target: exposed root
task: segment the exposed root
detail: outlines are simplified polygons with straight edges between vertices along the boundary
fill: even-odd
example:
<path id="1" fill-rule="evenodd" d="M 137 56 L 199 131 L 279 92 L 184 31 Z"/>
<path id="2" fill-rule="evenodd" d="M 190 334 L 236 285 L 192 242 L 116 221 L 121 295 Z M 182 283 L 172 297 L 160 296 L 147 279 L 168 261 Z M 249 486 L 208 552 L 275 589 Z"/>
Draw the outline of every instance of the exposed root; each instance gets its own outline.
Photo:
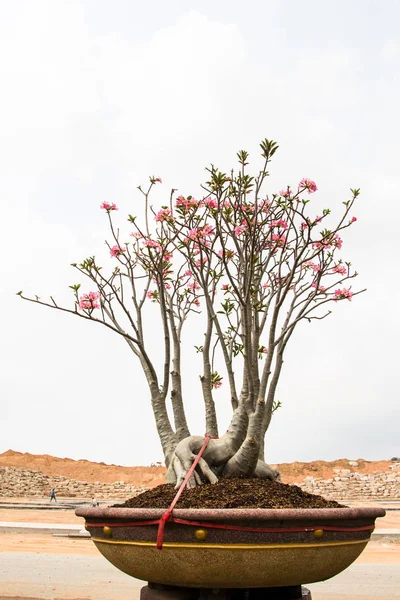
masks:
<path id="1" fill-rule="evenodd" d="M 187 483 L 187 488 L 191 489 L 207 481 L 211 484 L 218 483 L 218 474 L 233 476 L 254 476 L 265 479 L 280 481 L 279 472 L 260 460 L 250 469 L 239 458 L 235 449 L 230 442 L 230 437 L 223 436 L 219 439 L 211 439 L 203 455 L 199 460 L 195 470 Z M 167 483 L 174 483 L 176 490 L 180 487 L 204 443 L 204 437 L 198 436 L 190 436 L 181 441 L 176 447 L 171 459 L 170 465 L 167 472 Z M 246 456 L 242 449 L 241 457 Z M 252 440 L 248 438 L 247 443 Z"/>

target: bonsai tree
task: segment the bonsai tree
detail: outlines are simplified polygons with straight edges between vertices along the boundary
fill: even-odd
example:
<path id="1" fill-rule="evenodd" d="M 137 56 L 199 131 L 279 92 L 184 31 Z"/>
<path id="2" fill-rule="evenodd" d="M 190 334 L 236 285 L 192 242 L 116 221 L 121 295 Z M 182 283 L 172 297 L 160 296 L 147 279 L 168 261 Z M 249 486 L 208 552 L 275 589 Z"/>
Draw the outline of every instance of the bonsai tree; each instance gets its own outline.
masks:
<path id="1" fill-rule="evenodd" d="M 152 188 L 163 181 L 158 177 L 151 177 L 148 186 L 138 188 L 143 198 L 143 219 L 128 215 L 129 228 L 124 234 L 115 225 L 114 216 L 118 208 L 114 203 L 104 202 L 100 205 L 108 219 L 110 237 L 107 243 L 113 263 L 110 269 L 103 269 L 94 255 L 72 265 L 86 284 L 72 284 L 73 299 L 71 307 L 60 306 L 52 296 L 48 301 L 18 293 L 22 298 L 102 325 L 112 330 L 126 342 L 143 370 L 147 383 L 156 425 L 167 467 L 167 481 L 180 485 L 204 442 L 204 435 L 192 435 L 187 424 L 184 400 L 188 393 L 182 385 L 182 331 L 189 319 L 201 319 L 202 334 L 192 351 L 201 355 L 202 365 L 198 380 L 204 404 L 205 432 L 211 438 L 188 484 L 190 488 L 205 481 L 213 483 L 221 476 L 254 476 L 276 479 L 280 475 L 264 462 L 264 439 L 273 414 L 280 404 L 275 399 L 286 347 L 295 330 L 305 322 L 324 319 L 338 301 L 349 301 L 362 291 L 353 291 L 349 283 L 358 274 L 340 257 L 342 232 L 356 221 L 351 210 L 360 190 L 353 189 L 338 220 L 333 226 L 329 208 L 318 209 L 318 215 L 311 209 L 310 196 L 318 190 L 315 182 L 304 177 L 294 190 L 289 186 L 269 196 L 263 192 L 268 165 L 278 148 L 277 143 L 265 139 L 261 144 L 262 168 L 255 176 L 248 173 L 248 152 L 237 152 L 239 168 L 226 174 L 211 164 L 202 198 L 178 195 L 173 189 L 162 207 L 155 208 L 150 203 Z M 233 408 L 228 430 L 219 437 L 214 394 L 224 394 Z M 148 340 L 155 332 L 155 319 L 159 320 L 163 353 L 163 367 L 158 368 L 148 346 Z M 173 423 L 167 411 L 167 401 L 172 403 Z"/>

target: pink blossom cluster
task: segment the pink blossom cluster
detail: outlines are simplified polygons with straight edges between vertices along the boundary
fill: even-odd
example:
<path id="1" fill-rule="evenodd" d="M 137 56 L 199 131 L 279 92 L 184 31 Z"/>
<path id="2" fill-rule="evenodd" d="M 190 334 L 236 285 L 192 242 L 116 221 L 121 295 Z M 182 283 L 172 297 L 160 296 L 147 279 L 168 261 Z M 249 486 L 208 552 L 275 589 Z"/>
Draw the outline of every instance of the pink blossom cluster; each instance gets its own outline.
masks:
<path id="1" fill-rule="evenodd" d="M 162 222 L 164 221 L 171 222 L 173 221 L 173 217 L 171 209 L 167 208 L 163 208 L 156 214 L 155 219 L 158 222 Z"/>
<path id="2" fill-rule="evenodd" d="M 333 246 L 339 249 L 341 249 L 343 244 L 342 240 L 338 234 L 335 234 L 335 235 L 332 240 L 327 238 L 317 242 L 314 242 L 312 245 L 313 248 L 318 250 L 325 249 L 329 249 Z"/>
<path id="3" fill-rule="evenodd" d="M 144 240 L 144 246 L 145 246 L 149 248 L 153 248 L 158 251 L 162 251 L 162 247 L 160 243 L 156 241 L 149 238 L 148 238 Z"/>
<path id="4" fill-rule="evenodd" d="M 222 385 L 222 381 L 220 380 L 215 382 L 212 385 L 213 388 L 216 389 L 220 388 Z"/>
<path id="5" fill-rule="evenodd" d="M 236 225 L 233 229 L 234 232 L 237 237 L 238 237 L 244 233 L 248 228 L 248 226 L 246 222 L 245 221 L 241 224 L 243 225 Z"/>
<path id="6" fill-rule="evenodd" d="M 222 258 L 225 256 L 225 259 L 228 260 L 228 261 L 233 259 L 235 255 L 235 251 L 230 249 L 226 249 L 224 250 L 222 249 L 218 251 L 218 256 Z"/>
<path id="7" fill-rule="evenodd" d="M 327 288 L 321 285 L 317 287 L 317 286 L 316 282 L 313 282 L 311 285 L 311 287 L 316 289 L 317 288 L 317 291 L 321 293 L 325 293 Z"/>
<path id="8" fill-rule="evenodd" d="M 105 201 L 100 205 L 100 208 L 105 210 L 108 212 L 116 210 L 118 210 L 118 209 L 115 203 L 113 203 L 111 204 Z"/>
<path id="9" fill-rule="evenodd" d="M 193 198 L 184 198 L 182 195 L 177 198 L 176 203 L 176 207 L 180 207 L 185 209 L 185 212 L 187 212 L 191 209 L 199 205 L 199 201 Z"/>
<path id="10" fill-rule="evenodd" d="M 82 310 L 91 310 L 100 308 L 99 297 L 100 299 L 100 292 L 90 292 L 82 295 L 79 299 L 79 308 Z"/>
<path id="11" fill-rule="evenodd" d="M 278 219 L 280 220 L 274 220 L 269 224 L 269 228 L 273 228 L 278 227 L 283 229 L 286 230 L 288 229 L 288 222 L 282 219 Z"/>
<path id="12" fill-rule="evenodd" d="M 337 301 L 343 299 L 347 299 L 350 301 L 353 295 L 353 293 L 350 289 L 344 288 L 342 289 L 336 289 L 334 293 L 334 299 Z"/>
<path id="13" fill-rule="evenodd" d="M 156 290 L 149 290 L 146 295 L 148 299 L 152 300 L 153 302 L 158 300 L 158 291 Z"/>
<path id="14" fill-rule="evenodd" d="M 205 265 L 208 261 L 208 258 L 205 256 L 203 256 L 203 257 L 196 260 L 195 263 L 195 264 L 198 269 Z"/>
<path id="15" fill-rule="evenodd" d="M 205 205 L 207 207 L 211 209 L 216 209 L 218 206 L 217 200 L 214 198 L 209 198 L 211 197 L 204 199 L 201 203 Z"/>
<path id="16" fill-rule="evenodd" d="M 126 248 L 121 248 L 120 246 L 116 245 L 114 245 L 114 246 L 110 248 L 110 254 L 112 257 L 116 257 L 126 252 Z"/>
<path id="17" fill-rule="evenodd" d="M 347 269 L 344 265 L 340 264 L 338 264 L 333 267 L 333 272 L 338 273 L 342 275 L 346 275 L 347 271 Z"/>
<path id="18" fill-rule="evenodd" d="M 189 231 L 189 237 L 192 241 L 193 240 L 201 241 L 208 237 L 212 237 L 215 233 L 213 228 L 210 224 L 206 224 L 203 226 L 198 228 L 194 228 Z"/>
<path id="19" fill-rule="evenodd" d="M 357 217 L 353 216 L 350 221 L 352 223 L 357 221 Z"/>
<path id="20" fill-rule="evenodd" d="M 286 190 L 283 190 L 279 191 L 279 195 L 287 199 L 290 199 L 292 196 L 292 191 L 289 186 L 288 186 Z"/>
<path id="21" fill-rule="evenodd" d="M 274 245 L 279 246 L 277 247 L 282 247 L 285 245 L 286 241 L 286 235 L 284 234 L 272 234 L 271 238 Z"/>
<path id="22" fill-rule="evenodd" d="M 303 188 L 307 189 L 309 194 L 316 192 L 318 188 L 317 187 L 316 183 L 314 181 L 307 178 L 303 178 L 300 182 L 298 186 L 298 189 L 303 189 Z"/>
<path id="23" fill-rule="evenodd" d="M 302 268 L 305 269 L 311 269 L 315 272 L 319 272 L 321 269 L 320 265 L 317 264 L 312 261 L 307 261 L 302 264 Z"/>
<path id="24" fill-rule="evenodd" d="M 198 282 L 196 281 L 194 281 L 188 284 L 188 288 L 192 291 L 195 291 L 200 289 L 200 286 Z"/>

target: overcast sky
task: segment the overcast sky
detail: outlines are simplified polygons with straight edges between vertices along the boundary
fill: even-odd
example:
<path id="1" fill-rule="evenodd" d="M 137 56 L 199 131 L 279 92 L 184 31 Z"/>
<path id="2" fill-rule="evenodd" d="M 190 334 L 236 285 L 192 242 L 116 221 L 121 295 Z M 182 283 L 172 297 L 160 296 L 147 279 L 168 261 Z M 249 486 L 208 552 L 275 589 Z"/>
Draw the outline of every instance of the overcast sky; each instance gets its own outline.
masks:
<path id="1" fill-rule="evenodd" d="M 130 465 L 145 464 L 162 459 L 145 384 L 139 366 L 123 341 L 99 326 L 20 300 L 14 293 L 51 295 L 67 303 L 76 276 L 69 263 L 103 252 L 107 220 L 98 205 L 105 200 L 120 206 L 119 218 L 141 210 L 137 187 L 153 174 L 162 177 L 164 194 L 173 186 L 184 194 L 196 193 L 205 176 L 204 167 L 211 162 L 227 169 L 234 165 L 236 151 L 245 147 L 256 161 L 259 140 L 267 136 L 280 143 L 268 185 L 271 193 L 308 176 L 317 182 L 316 206 L 330 206 L 338 215 L 350 187 L 361 187 L 362 194 L 355 212 L 358 222 L 345 237 L 342 254 L 360 273 L 358 284 L 369 292 L 336 306 L 329 319 L 299 327 L 287 354 L 277 398 L 283 403 L 268 432 L 266 453 L 268 462 L 346 458 L 386 459 L 400 455 L 399 350 L 399 199 L 400 7 L 399 0 L 246 0 L 149 0 L 145 2 L 133 0 L 0 0 L 0 72 L 1 272 L 0 452 L 9 449 Z M 195 355 L 185 368 L 191 432 L 203 434 L 203 405 L 192 389 L 201 370 Z M 226 386 L 215 393 L 223 429 L 230 416 Z"/>

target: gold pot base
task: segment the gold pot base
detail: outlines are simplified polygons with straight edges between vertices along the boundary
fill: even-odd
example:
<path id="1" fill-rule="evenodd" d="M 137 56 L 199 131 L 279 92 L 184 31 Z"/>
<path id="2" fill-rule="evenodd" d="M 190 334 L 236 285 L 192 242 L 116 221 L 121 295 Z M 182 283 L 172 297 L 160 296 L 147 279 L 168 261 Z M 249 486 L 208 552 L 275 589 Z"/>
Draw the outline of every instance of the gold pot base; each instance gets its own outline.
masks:
<path id="1" fill-rule="evenodd" d="M 111 563 L 124 572 L 138 579 L 171 586 L 217 588 L 262 588 L 300 585 L 328 579 L 347 568 L 361 554 L 369 539 L 334 542 L 271 544 L 210 544 L 164 543 L 162 550 L 158 550 L 154 542 L 144 542 L 109 540 L 92 538 L 98 549 Z"/>

